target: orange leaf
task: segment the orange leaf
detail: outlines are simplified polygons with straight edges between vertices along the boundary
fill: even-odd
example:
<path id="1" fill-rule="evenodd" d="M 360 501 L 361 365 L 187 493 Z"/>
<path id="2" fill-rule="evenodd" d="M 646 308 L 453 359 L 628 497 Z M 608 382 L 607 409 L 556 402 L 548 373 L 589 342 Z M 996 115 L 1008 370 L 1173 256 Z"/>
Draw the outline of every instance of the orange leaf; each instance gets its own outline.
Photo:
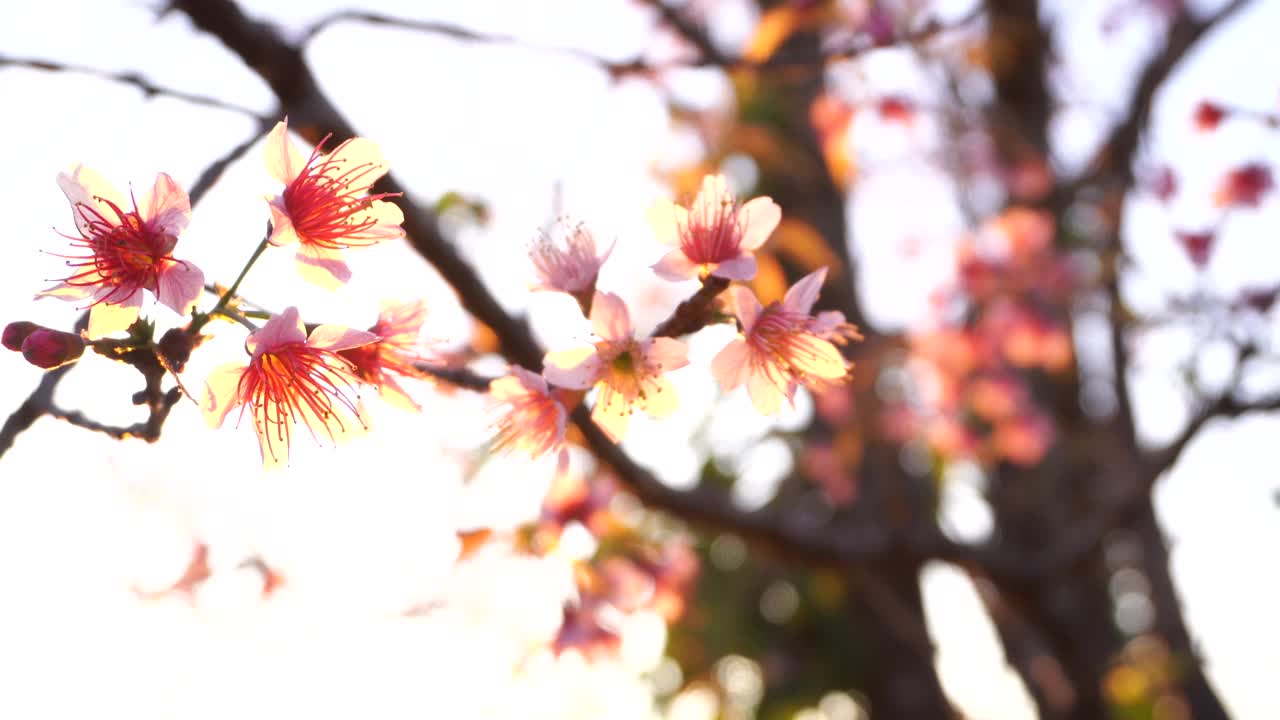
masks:
<path id="1" fill-rule="evenodd" d="M 485 354 L 494 353 L 498 351 L 500 347 L 500 342 L 498 337 L 494 331 L 486 324 L 476 320 L 474 324 L 471 346 L 477 354 Z"/>
<path id="2" fill-rule="evenodd" d="M 770 244 L 775 251 L 787 257 L 810 272 L 822 267 L 829 267 L 831 278 L 838 278 L 844 271 L 840 258 L 830 247 L 821 234 L 811 225 L 803 221 L 786 217 L 779 225 L 771 237 Z"/>
<path id="3" fill-rule="evenodd" d="M 471 555 L 487 542 L 492 535 L 492 531 L 488 529 L 480 529 L 471 531 L 460 531 L 456 533 L 461 545 L 459 557 L 465 558 Z"/>
<path id="4" fill-rule="evenodd" d="M 788 286 L 784 270 L 772 253 L 766 252 L 756 252 L 757 274 L 750 284 L 761 303 L 766 306 L 775 301 L 780 301 L 784 296 Z"/>
<path id="5" fill-rule="evenodd" d="M 787 38 L 796 30 L 802 13 L 791 4 L 781 4 L 770 9 L 762 16 L 753 35 L 746 48 L 744 58 L 752 62 L 762 62 L 768 59 Z"/>

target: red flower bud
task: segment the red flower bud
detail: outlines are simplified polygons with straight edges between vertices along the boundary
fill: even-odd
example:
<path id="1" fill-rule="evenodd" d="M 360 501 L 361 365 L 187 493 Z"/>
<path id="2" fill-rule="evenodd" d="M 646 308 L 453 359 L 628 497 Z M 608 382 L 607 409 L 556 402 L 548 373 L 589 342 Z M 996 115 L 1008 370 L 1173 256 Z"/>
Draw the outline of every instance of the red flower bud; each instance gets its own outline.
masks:
<path id="1" fill-rule="evenodd" d="M 1199 268 L 1204 268 L 1209 261 L 1215 238 L 1213 231 L 1203 232 L 1194 232 L 1178 231 L 1176 235 L 1192 263 Z"/>
<path id="2" fill-rule="evenodd" d="M 4 329 L 2 337 L 0 341 L 5 348 L 16 352 L 21 350 L 23 342 L 32 332 L 42 327 L 29 321 L 16 321 L 8 324 Z"/>
<path id="3" fill-rule="evenodd" d="M 1234 169 L 1223 178 L 1214 194 L 1215 203 L 1220 207 L 1234 206 L 1255 208 L 1260 205 L 1263 195 L 1274 188 L 1274 180 L 1270 168 L 1259 163 L 1250 163 Z"/>
<path id="4" fill-rule="evenodd" d="M 1197 129 L 1203 132 L 1208 132 L 1217 128 L 1221 123 L 1227 114 L 1227 110 L 1222 106 L 1210 101 L 1201 101 L 1196 107 L 1194 114 L 1194 122 Z"/>
<path id="5" fill-rule="evenodd" d="M 29 334 L 20 346 L 25 359 L 32 364 L 45 369 L 51 369 L 77 360 L 83 353 L 85 345 L 80 335 L 39 327 Z"/>

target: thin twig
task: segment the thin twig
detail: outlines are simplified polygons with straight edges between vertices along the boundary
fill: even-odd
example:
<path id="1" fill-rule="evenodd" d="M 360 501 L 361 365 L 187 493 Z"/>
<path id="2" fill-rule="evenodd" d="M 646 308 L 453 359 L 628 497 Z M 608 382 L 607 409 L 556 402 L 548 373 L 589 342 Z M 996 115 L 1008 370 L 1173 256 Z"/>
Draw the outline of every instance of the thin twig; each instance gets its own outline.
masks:
<path id="1" fill-rule="evenodd" d="M 40 71 L 85 75 L 137 88 L 148 98 L 159 96 L 169 97 L 195 105 L 203 106 L 237 113 L 263 121 L 265 117 L 253 109 L 231 103 L 217 98 L 159 85 L 132 71 L 115 72 L 84 66 L 41 59 L 11 57 L 0 54 L 0 66 L 17 67 Z"/>

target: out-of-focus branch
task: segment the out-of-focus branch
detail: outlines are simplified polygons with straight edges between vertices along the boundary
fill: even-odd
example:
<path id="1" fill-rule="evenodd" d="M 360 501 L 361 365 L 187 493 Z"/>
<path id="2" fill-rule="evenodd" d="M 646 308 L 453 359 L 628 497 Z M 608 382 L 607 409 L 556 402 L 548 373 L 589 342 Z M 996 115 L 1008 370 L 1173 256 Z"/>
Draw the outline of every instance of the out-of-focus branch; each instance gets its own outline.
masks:
<path id="1" fill-rule="evenodd" d="M 657 10 L 660 19 L 696 48 L 698 56 L 687 61 L 662 65 L 649 63 L 639 57 L 626 61 L 613 61 L 577 48 L 539 44 L 511 35 L 487 33 L 442 21 L 410 18 L 363 10 L 342 10 L 323 17 L 308 26 L 301 36 L 300 45 L 306 45 L 327 28 L 346 22 L 369 24 L 437 35 L 461 42 L 516 46 L 543 52 L 557 53 L 599 66 L 615 78 L 633 75 L 651 75 L 680 67 L 718 67 L 728 70 L 750 69 L 760 71 L 783 70 L 799 67 L 819 66 L 832 62 L 847 60 L 886 46 L 869 43 L 829 49 L 812 58 L 777 56 L 761 61 L 727 55 L 718 49 L 704 30 L 679 10 L 658 0 L 644 0 Z M 971 11 L 951 22 L 932 21 L 917 29 L 895 38 L 892 45 L 920 45 L 946 33 L 966 26 L 983 14 L 983 8 L 979 3 Z"/>
<path id="2" fill-rule="evenodd" d="M 460 388 L 472 390 L 479 392 L 487 392 L 493 379 L 479 374 L 466 368 L 462 368 L 442 366 L 424 362 L 418 362 L 413 365 L 417 370 L 434 379 Z"/>
<path id="3" fill-rule="evenodd" d="M 87 430 L 106 434 L 116 439 L 139 438 L 151 443 L 159 438 L 164 423 L 173 406 L 182 398 L 182 391 L 175 386 L 163 396 L 154 411 L 150 413 L 147 420 L 127 426 L 118 426 L 101 423 L 88 417 L 81 412 L 66 410 L 51 403 L 45 411 L 49 416 Z"/>
<path id="4" fill-rule="evenodd" d="M 721 53 L 705 30 L 688 18 L 678 9 L 667 4 L 662 0 L 644 0 L 645 4 L 655 9 L 661 19 L 698 50 L 701 64 L 726 66 L 733 63 L 731 59 Z"/>
<path id="5" fill-rule="evenodd" d="M 286 42 L 271 25 L 248 18 L 234 0 L 173 0 L 169 7 L 187 14 L 199 29 L 216 37 L 267 83 L 280 101 L 282 112 L 290 117 L 291 127 L 312 142 L 318 142 L 331 133 L 338 143 L 356 136 L 355 130 L 321 90 L 306 62 L 300 47 Z M 413 248 L 435 267 L 456 292 L 463 307 L 478 320 L 491 328 L 500 340 L 503 354 L 511 361 L 535 369 L 541 366 L 541 352 L 526 323 L 507 314 L 485 287 L 475 270 L 442 235 L 433 212 L 413 199 L 391 173 L 374 185 L 373 192 L 403 194 L 398 202 L 405 213 L 404 227 Z"/>
<path id="6" fill-rule="evenodd" d="M 11 448 L 17 436 L 29 428 L 41 417 L 47 414 L 52 404 L 54 390 L 62 378 L 75 364 L 60 367 L 45 373 L 36 387 L 24 402 L 14 411 L 9 416 L 0 428 L 0 457 Z"/>
<path id="7" fill-rule="evenodd" d="M 615 62 L 580 49 L 567 46 L 541 45 L 510 35 L 485 33 L 461 26 L 437 20 L 426 20 L 403 17 L 369 11 L 353 10 L 342 10 L 326 16 L 310 25 L 302 35 L 301 45 L 307 45 L 325 29 L 341 23 L 359 23 L 437 35 L 464 43 L 514 46 L 542 52 L 559 54 L 599 66 L 615 78 L 639 74 L 649 74 L 661 69 L 638 60 L 623 62 Z"/>
<path id="8" fill-rule="evenodd" d="M 137 88 L 148 98 L 160 96 L 173 98 L 192 104 L 233 112 L 261 120 L 266 120 L 260 113 L 249 108 L 208 96 L 159 85 L 134 72 L 113 72 L 85 66 L 31 58 L 19 58 L 0 55 L 0 67 L 17 67 L 40 71 L 85 75 Z"/>
<path id="9" fill-rule="evenodd" d="M 653 330 L 653 337 L 677 337 L 695 332 L 705 326 L 709 320 L 715 298 L 728 287 L 729 281 L 722 278 L 708 277 L 696 293 L 688 299 L 680 303 L 670 316 Z"/>
<path id="10" fill-rule="evenodd" d="M 269 118 L 259 118 L 258 124 L 254 132 L 247 138 L 239 144 L 233 147 L 205 168 L 196 179 L 189 189 L 188 195 L 193 205 L 201 199 L 223 174 L 229 166 L 240 158 L 269 131 L 272 126 L 273 120 Z"/>
<path id="11" fill-rule="evenodd" d="M 1113 130 L 1095 158 L 1090 170 L 1081 178 L 1059 192 L 1071 193 L 1082 186 L 1097 184 L 1125 192 L 1134 182 L 1134 166 L 1141 137 L 1149 122 L 1155 95 L 1175 68 L 1202 37 L 1212 29 L 1248 4 L 1247 0 L 1233 0 L 1209 17 L 1197 19 L 1184 10 L 1168 29 L 1164 49 L 1148 63 L 1141 75 L 1131 101 L 1129 113 Z M 1123 301 L 1119 288 L 1122 254 L 1117 244 L 1110 252 L 1111 259 L 1104 286 L 1110 307 L 1110 347 L 1118 409 L 1116 421 L 1132 447 L 1136 447 L 1133 410 L 1128 379 L 1130 365 L 1126 328 L 1121 320 Z M 1055 203 L 1065 203 L 1067 195 L 1055 199 Z"/>
<path id="12" fill-rule="evenodd" d="M 1246 362 L 1258 355 L 1256 348 L 1250 345 L 1243 348 L 1237 353 L 1236 370 L 1225 391 L 1215 400 L 1205 404 L 1189 422 L 1176 439 L 1147 462 L 1148 469 L 1146 475 L 1147 482 L 1152 483 L 1166 470 L 1176 462 L 1185 449 L 1208 423 L 1217 418 L 1231 419 L 1253 412 L 1267 412 L 1280 410 L 1280 395 L 1244 401 L 1237 398 L 1234 393 L 1242 378 Z"/>
<path id="13" fill-rule="evenodd" d="M 1249 0 L 1232 0 L 1217 11 L 1199 20 L 1184 9 L 1168 29 L 1163 50 L 1148 62 L 1140 77 L 1129 105 L 1129 112 L 1112 131 L 1094 159 L 1089 172 L 1072 186 L 1077 187 L 1110 180 L 1116 186 L 1127 189 L 1134 181 L 1134 161 L 1141 137 L 1148 124 L 1155 96 L 1169 76 L 1187 54 L 1206 34 L 1249 4 Z"/>

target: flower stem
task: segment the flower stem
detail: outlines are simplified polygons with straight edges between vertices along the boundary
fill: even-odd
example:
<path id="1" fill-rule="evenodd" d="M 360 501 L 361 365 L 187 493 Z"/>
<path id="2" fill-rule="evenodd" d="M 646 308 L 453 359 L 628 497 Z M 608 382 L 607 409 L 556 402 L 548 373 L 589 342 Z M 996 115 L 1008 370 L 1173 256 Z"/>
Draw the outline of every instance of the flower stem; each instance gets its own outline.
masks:
<path id="1" fill-rule="evenodd" d="M 259 243 L 233 283 L 222 295 L 212 309 L 207 313 L 198 314 L 193 320 L 189 328 L 190 333 L 198 333 L 213 315 L 227 315 L 226 308 L 235 294 L 251 268 L 268 247 L 271 234 L 271 226 L 268 222 L 267 233 Z"/>

